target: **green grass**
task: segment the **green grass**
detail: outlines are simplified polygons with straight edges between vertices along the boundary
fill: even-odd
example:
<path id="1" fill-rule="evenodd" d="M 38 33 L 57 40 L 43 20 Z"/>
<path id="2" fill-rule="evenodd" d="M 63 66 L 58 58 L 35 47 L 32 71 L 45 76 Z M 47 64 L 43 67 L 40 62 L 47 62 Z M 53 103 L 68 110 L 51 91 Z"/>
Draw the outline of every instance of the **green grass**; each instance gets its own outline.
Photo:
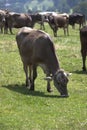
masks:
<path id="1" fill-rule="evenodd" d="M 45 76 L 41 68 L 38 68 L 38 76 L 35 83 L 35 92 L 31 92 L 27 89 L 25 87 L 25 75 L 22 67 L 22 63 L 19 55 L 15 39 L 15 35 L 9 35 L 11 34 L 6 35 L 0 34 L 0 130 L 87 130 L 87 73 L 82 72 L 82 60 L 80 52 L 80 43 L 78 26 L 74 31 L 70 26 L 70 36 L 65 36 L 63 35 L 63 31 L 61 28 L 58 32 L 58 37 L 54 38 L 52 30 L 50 29 L 48 25 L 46 25 L 46 32 L 48 32 L 51 36 L 54 42 L 56 50 L 56 53 L 58 57 L 60 64 L 61 68 L 68 72 L 71 72 L 72 74 L 69 79 L 68 89 L 69 93 L 69 98 L 59 98 L 59 93 L 53 85 L 53 83 L 51 83 L 53 91 L 52 93 L 48 93 L 46 90 L 46 83 L 43 79 Z M 14 33 L 16 34 L 17 30 L 14 29 Z M 35 27 L 39 28 L 38 26 Z"/>

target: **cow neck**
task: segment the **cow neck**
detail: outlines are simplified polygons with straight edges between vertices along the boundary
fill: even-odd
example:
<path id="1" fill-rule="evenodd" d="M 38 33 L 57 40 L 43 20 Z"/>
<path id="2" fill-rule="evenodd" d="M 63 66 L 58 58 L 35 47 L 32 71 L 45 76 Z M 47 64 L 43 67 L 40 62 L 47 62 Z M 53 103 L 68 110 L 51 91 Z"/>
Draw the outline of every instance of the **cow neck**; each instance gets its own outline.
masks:
<path id="1" fill-rule="evenodd" d="M 56 72 L 60 69 L 59 61 L 56 59 L 56 61 L 55 59 L 53 63 L 52 61 L 49 66 L 51 72 L 53 76 L 54 76 Z"/>

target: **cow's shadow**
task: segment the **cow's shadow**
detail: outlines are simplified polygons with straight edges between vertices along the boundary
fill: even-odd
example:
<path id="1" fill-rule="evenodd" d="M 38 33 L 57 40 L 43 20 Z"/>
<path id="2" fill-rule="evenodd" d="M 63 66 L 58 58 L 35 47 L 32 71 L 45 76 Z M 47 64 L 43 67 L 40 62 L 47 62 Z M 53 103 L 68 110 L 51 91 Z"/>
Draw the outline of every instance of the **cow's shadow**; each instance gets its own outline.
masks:
<path id="1" fill-rule="evenodd" d="M 82 74 L 86 74 L 87 76 L 87 71 L 77 70 L 73 71 L 70 73 Z"/>
<path id="2" fill-rule="evenodd" d="M 61 96 L 57 95 L 49 94 L 39 91 L 31 91 L 24 86 L 24 84 L 20 85 L 16 84 L 13 84 L 9 85 L 5 85 L 1 86 L 4 87 L 8 89 L 17 93 L 20 93 L 24 95 L 29 95 L 33 96 L 44 97 L 57 98 L 63 98 Z"/>

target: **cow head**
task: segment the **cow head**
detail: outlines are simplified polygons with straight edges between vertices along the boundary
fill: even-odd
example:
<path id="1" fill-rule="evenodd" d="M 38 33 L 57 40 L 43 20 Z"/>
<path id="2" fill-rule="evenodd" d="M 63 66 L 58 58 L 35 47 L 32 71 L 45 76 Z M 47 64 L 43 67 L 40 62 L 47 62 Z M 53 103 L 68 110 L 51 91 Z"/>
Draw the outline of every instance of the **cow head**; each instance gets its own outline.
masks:
<path id="1" fill-rule="evenodd" d="M 68 97 L 67 82 L 68 84 L 68 75 L 70 74 L 65 73 L 64 70 L 58 70 L 54 76 L 53 81 L 54 79 L 54 84 L 58 91 L 60 92 L 62 98 L 63 97 Z"/>
<path id="2" fill-rule="evenodd" d="M 50 26 L 53 31 L 54 35 L 54 37 L 57 37 L 57 33 L 58 27 L 55 23 L 54 17 L 51 15 L 48 16 L 48 21 L 50 22 L 48 22 Z"/>

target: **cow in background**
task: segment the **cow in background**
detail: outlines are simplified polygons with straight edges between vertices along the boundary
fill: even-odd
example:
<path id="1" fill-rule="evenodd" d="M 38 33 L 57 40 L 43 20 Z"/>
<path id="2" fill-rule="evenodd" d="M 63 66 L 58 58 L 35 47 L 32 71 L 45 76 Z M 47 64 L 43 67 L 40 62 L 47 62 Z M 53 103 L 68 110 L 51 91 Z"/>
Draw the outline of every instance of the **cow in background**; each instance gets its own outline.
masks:
<path id="1" fill-rule="evenodd" d="M 6 16 L 6 11 L 4 10 L 0 10 L 0 25 L 1 33 L 3 33 L 4 28 L 6 20 L 5 18 Z"/>
<path id="2" fill-rule="evenodd" d="M 81 47 L 81 51 L 83 64 L 83 68 L 82 66 L 83 71 L 86 71 L 86 65 L 85 65 L 87 53 L 87 26 L 85 26 L 81 29 L 80 30 L 80 35 Z"/>
<path id="3" fill-rule="evenodd" d="M 25 26 L 30 27 L 31 27 L 31 24 L 32 20 L 30 16 L 24 13 L 8 12 L 6 16 L 5 30 L 9 31 L 8 30 L 9 28 L 10 33 L 13 34 L 12 29 L 13 28 L 20 28 Z"/>
<path id="4" fill-rule="evenodd" d="M 85 15 L 78 13 L 74 13 L 70 15 L 69 16 L 69 23 L 72 27 L 74 29 L 75 28 L 75 24 L 79 24 L 79 29 L 85 25 L 86 24 L 85 19 Z"/>
<path id="5" fill-rule="evenodd" d="M 33 26 L 37 23 L 40 24 L 40 28 L 41 30 L 45 30 L 45 27 L 44 22 L 48 22 L 48 19 L 46 14 L 43 13 L 45 12 L 39 12 L 41 13 L 29 14 L 29 17 L 30 15 L 32 19 L 32 23 L 31 27 L 35 27 Z"/>
<path id="6" fill-rule="evenodd" d="M 65 34 L 69 35 L 68 27 L 69 23 L 68 25 L 69 21 L 68 17 L 65 17 L 58 14 L 54 15 L 53 14 L 48 16 L 49 24 L 51 28 L 53 31 L 55 38 L 57 36 L 57 32 L 59 28 L 63 28 L 64 32 L 64 35 L 67 35 Z"/>
<path id="7" fill-rule="evenodd" d="M 16 37 L 16 39 L 19 50 L 20 55 L 22 60 L 25 73 L 26 77 L 26 86 L 30 88 L 29 89 L 34 91 L 35 88 L 34 83 L 35 80 L 37 76 L 37 66 L 40 66 L 43 70 L 47 77 L 45 78 L 47 81 L 47 91 L 49 92 L 53 91 L 51 89 L 50 82 L 53 78 L 54 84 L 55 86 L 60 93 L 62 97 L 67 97 L 68 95 L 67 86 L 68 80 L 67 73 L 60 69 L 59 61 L 58 61 L 56 56 L 53 42 L 48 34 L 44 32 L 39 30 L 33 29 L 27 27 L 23 27 L 18 33 Z M 28 72 L 29 69 L 29 74 Z"/>
<path id="8" fill-rule="evenodd" d="M 33 28 L 35 24 L 38 23 L 40 24 L 40 28 L 41 30 L 45 30 L 45 26 L 44 23 L 47 22 L 48 24 L 49 20 L 48 19 L 49 15 L 57 15 L 57 12 L 53 12 L 45 11 L 47 12 L 43 12 L 33 13 L 28 13 L 30 17 L 31 15 L 32 21 L 32 26 Z M 67 15 L 65 14 L 64 12 L 63 16 Z"/>

